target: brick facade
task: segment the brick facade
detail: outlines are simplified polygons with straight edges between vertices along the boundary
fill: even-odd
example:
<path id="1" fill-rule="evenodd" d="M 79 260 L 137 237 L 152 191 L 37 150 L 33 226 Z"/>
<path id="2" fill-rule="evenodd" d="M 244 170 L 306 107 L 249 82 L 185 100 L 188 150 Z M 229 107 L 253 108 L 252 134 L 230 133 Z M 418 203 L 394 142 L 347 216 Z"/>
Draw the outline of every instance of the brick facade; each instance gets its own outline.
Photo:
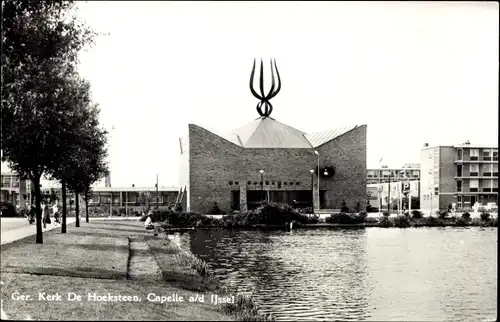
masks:
<path id="1" fill-rule="evenodd" d="M 189 124 L 189 165 L 187 191 L 190 211 L 205 213 L 210 211 L 216 201 L 222 211 L 229 211 L 231 206 L 231 191 L 239 190 L 243 193 L 247 190 L 260 190 L 260 186 L 252 184 L 260 181 L 259 170 L 264 170 L 264 181 L 284 181 L 295 182 L 293 186 L 272 187 L 272 190 L 311 190 L 311 177 L 310 170 L 317 167 L 317 157 L 312 151 L 317 150 L 320 154 L 320 167 L 333 165 L 336 169 L 334 178 L 320 179 L 321 190 L 327 189 L 324 208 L 340 208 L 343 200 L 353 209 L 358 201 L 363 209 L 366 204 L 366 125 L 358 127 L 316 148 L 244 148 L 226 140 L 199 126 Z M 240 202 L 244 202 L 247 198 L 240 195 Z M 241 209 L 244 210 L 244 204 L 240 204 Z M 264 190 L 270 189 L 265 186 Z"/>

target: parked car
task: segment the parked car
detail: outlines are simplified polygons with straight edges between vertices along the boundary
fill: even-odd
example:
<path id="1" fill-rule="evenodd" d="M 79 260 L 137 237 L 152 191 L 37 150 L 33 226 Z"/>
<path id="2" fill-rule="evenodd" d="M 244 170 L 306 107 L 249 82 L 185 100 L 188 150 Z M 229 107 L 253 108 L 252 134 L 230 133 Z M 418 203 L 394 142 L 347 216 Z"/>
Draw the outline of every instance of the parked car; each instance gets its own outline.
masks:
<path id="1" fill-rule="evenodd" d="M 498 210 L 498 207 L 496 203 L 494 202 L 489 202 L 491 203 L 487 203 L 485 209 L 490 211 L 494 210 Z"/>
<path id="2" fill-rule="evenodd" d="M 8 202 L 1 202 L 0 208 L 1 216 L 4 217 L 14 217 L 18 216 L 18 213 L 15 206 L 12 203 Z"/>

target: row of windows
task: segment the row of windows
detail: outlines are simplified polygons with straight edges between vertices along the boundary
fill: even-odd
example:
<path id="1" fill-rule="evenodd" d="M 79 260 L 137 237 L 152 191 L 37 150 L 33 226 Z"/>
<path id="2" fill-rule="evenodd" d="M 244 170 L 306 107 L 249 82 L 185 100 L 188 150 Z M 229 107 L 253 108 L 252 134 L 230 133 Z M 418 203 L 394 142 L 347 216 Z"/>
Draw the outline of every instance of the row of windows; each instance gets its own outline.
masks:
<path id="1" fill-rule="evenodd" d="M 300 182 L 296 181 L 298 182 L 289 181 L 291 182 L 283 181 L 269 181 L 267 180 L 263 182 L 258 181 L 260 182 L 254 181 L 255 182 L 250 181 L 247 181 L 247 185 L 271 185 L 275 185 L 277 184 L 279 186 L 283 185 L 286 186 L 291 186 L 296 185 L 296 186 L 300 185 Z M 229 181 L 228 184 L 231 185 L 239 185 L 239 183 L 238 181 L 232 182 L 234 181 Z"/>
<path id="2" fill-rule="evenodd" d="M 498 181 L 485 180 L 484 182 L 483 180 L 482 188 L 481 188 L 483 192 L 498 192 Z M 469 183 L 469 188 L 471 192 L 478 192 L 479 190 L 479 180 L 475 179 L 471 179 Z M 457 191 L 462 191 L 462 181 L 457 181 Z"/>
<path id="3" fill-rule="evenodd" d="M 423 194 L 423 200 L 431 200 L 432 198 L 432 194 Z M 436 195 L 437 197 L 438 193 L 436 190 L 434 193 L 435 197 Z"/>
<path id="4" fill-rule="evenodd" d="M 6 175 L 2 175 L 1 178 L 1 187 L 8 188 L 10 187 L 17 188 L 19 187 L 19 176 Z"/>
<path id="5" fill-rule="evenodd" d="M 498 161 L 498 150 L 484 149 L 483 148 L 482 155 L 482 160 L 485 161 Z M 470 152 L 470 160 L 473 161 L 478 161 L 480 153 L 479 154 L 479 149 L 471 149 Z M 459 150 L 459 159 L 462 160 L 463 158 L 463 150 Z"/>
<path id="6" fill-rule="evenodd" d="M 401 171 L 397 170 L 396 171 L 392 170 L 368 170 L 367 173 L 367 177 L 369 178 L 381 176 L 385 177 L 392 176 L 398 176 L 398 175 L 402 177 L 406 176 L 407 177 L 419 177 L 420 175 L 420 170 L 405 171 Z"/>

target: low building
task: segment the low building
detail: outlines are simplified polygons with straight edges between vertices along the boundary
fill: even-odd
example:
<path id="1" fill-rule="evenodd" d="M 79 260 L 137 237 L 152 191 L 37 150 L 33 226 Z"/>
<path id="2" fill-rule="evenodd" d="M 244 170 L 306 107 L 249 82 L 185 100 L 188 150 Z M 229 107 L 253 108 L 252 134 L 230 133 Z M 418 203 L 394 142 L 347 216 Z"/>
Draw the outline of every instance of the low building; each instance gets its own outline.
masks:
<path id="1" fill-rule="evenodd" d="M 110 207 L 114 209 L 125 208 L 129 208 L 134 209 L 138 207 L 144 206 L 146 201 L 143 195 L 146 192 L 150 194 L 150 200 L 147 201 L 154 207 L 158 204 L 159 207 L 163 208 L 175 205 L 179 191 L 178 187 L 147 187 L 93 187 L 89 199 L 89 207 L 95 207 L 104 206 L 108 208 Z M 60 201 L 62 198 L 62 191 L 59 185 L 55 187 L 45 188 L 42 187 L 42 194 L 48 199 L 52 194 Z M 74 194 L 68 193 L 67 196 L 67 201 L 68 205 L 72 205 L 74 202 Z M 158 200 L 156 197 L 156 191 L 158 191 Z M 83 199 L 81 201 L 83 204 Z"/>
<path id="2" fill-rule="evenodd" d="M 381 210 L 382 211 L 388 209 L 388 201 L 390 198 L 391 203 L 400 202 L 400 209 L 409 209 L 409 206 L 407 202 L 408 198 L 419 199 L 420 196 L 420 181 L 414 180 L 409 180 L 405 181 L 400 181 L 394 182 L 367 184 L 367 196 L 370 206 Z M 412 203 L 412 209 L 420 209 L 419 200 L 415 203 Z"/>
<path id="3" fill-rule="evenodd" d="M 421 207 L 429 212 L 446 209 L 454 203 L 459 210 L 471 211 L 476 203 L 481 206 L 490 203 L 497 203 L 498 199 L 498 146 L 473 145 L 467 142 L 463 144 L 454 146 L 439 146 L 429 147 L 427 143 L 421 151 Z"/>
<path id="4" fill-rule="evenodd" d="M 420 164 L 406 164 L 399 168 L 387 168 L 389 167 L 373 168 L 368 169 L 366 174 L 367 178 L 367 184 L 374 184 L 392 182 L 397 181 L 416 180 L 420 180 Z"/>

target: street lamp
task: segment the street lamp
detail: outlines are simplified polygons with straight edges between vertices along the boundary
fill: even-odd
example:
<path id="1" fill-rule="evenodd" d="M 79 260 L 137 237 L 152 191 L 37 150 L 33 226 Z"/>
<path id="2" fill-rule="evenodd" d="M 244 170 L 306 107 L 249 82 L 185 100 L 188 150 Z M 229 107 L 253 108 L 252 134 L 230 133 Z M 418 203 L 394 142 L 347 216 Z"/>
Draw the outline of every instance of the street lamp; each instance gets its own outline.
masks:
<path id="1" fill-rule="evenodd" d="M 318 197 L 318 211 L 320 208 L 320 167 L 320 156 L 318 151 L 316 149 L 313 153 L 317 155 L 317 183 L 318 191 L 317 193 Z M 313 210 L 314 208 L 314 199 L 313 201 Z M 325 171 L 327 174 L 326 170 Z"/>
<path id="2" fill-rule="evenodd" d="M 389 173 L 388 190 L 388 199 L 387 197 L 388 205 L 388 212 L 390 216 L 391 210 L 391 179 L 392 173 L 389 169 Z"/>
<path id="3" fill-rule="evenodd" d="M 311 189 L 312 205 L 312 214 L 316 213 L 314 211 L 314 174 L 315 170 L 311 169 L 310 171 L 311 175 Z"/>
<path id="4" fill-rule="evenodd" d="M 264 200 L 263 184 L 263 182 L 264 184 L 263 179 L 264 170 L 262 170 L 258 171 L 260 172 L 260 177 L 261 193 L 261 201 L 263 204 Z"/>
<path id="5" fill-rule="evenodd" d="M 158 176 L 160 175 L 156 174 L 156 210 L 160 209 L 159 208 L 158 203 L 159 203 L 158 188 Z"/>
<path id="6" fill-rule="evenodd" d="M 381 194 L 383 187 L 381 184 L 381 178 L 383 173 L 382 166 L 383 156 L 379 161 L 379 167 L 377 177 L 378 175 L 378 182 L 377 193 L 378 201 L 377 199 L 378 207 L 378 214 L 380 217 L 381 213 L 382 203 L 381 197 Z"/>

